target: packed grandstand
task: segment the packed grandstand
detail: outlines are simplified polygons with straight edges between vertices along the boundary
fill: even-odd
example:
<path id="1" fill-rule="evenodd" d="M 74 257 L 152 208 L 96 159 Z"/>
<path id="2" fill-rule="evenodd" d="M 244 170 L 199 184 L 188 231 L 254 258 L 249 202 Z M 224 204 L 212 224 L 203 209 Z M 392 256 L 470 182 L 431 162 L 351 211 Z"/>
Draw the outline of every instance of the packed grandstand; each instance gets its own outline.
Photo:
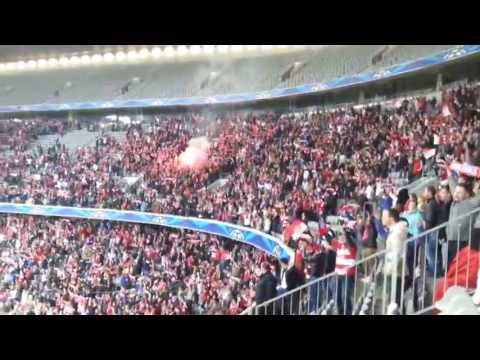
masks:
<path id="1" fill-rule="evenodd" d="M 476 222 L 480 206 L 478 191 L 480 172 L 480 87 L 476 46 L 422 45 L 289 46 L 241 46 L 206 46 L 145 48 L 118 53 L 62 55 L 58 60 L 21 60 L 0 66 L 0 243 L 0 310 L 1 314 L 132 315 L 321 315 L 430 314 L 445 313 L 478 314 L 480 302 L 480 225 Z M 328 93 L 328 81 L 360 74 L 373 74 L 354 102 L 326 101 L 335 97 L 334 88 L 328 98 L 308 98 L 304 107 L 297 106 L 299 94 L 288 105 L 265 102 L 265 91 L 281 91 L 307 84 L 325 84 L 316 90 Z M 375 99 L 367 99 L 369 90 L 378 80 L 388 85 L 395 81 L 395 69 L 418 62 L 422 67 L 408 72 L 407 89 L 381 98 L 381 89 L 375 89 Z M 215 95 L 262 92 L 255 102 L 215 107 Z M 101 102 L 159 99 L 150 109 L 102 107 Z M 427 57 L 439 54 L 435 59 L 462 65 L 468 61 L 473 70 L 467 74 L 440 67 Z M 99 101 L 97 112 L 86 114 L 71 104 Z M 418 89 L 424 67 L 428 68 L 432 86 Z M 54 112 L 21 108 L 39 103 L 58 107 Z M 180 98 L 194 97 L 201 103 L 182 108 Z M 155 51 L 172 56 L 170 61 L 156 63 Z M 158 105 L 173 97 L 176 106 L 163 109 Z M 89 66 L 97 55 L 104 65 Z M 43 93 L 31 86 L 34 81 L 42 84 Z M 199 99 L 203 96 L 210 98 L 208 108 Z M 216 52 L 227 58 L 213 61 Z"/>

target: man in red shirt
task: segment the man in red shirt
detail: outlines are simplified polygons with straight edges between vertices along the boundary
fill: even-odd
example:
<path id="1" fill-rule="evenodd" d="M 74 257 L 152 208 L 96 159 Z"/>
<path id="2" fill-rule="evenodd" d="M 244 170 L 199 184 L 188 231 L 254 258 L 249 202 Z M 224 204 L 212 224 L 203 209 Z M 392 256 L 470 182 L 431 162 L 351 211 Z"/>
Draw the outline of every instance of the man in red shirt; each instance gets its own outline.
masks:
<path id="1" fill-rule="evenodd" d="M 338 314 L 343 315 L 352 315 L 353 307 L 353 298 L 356 272 L 355 261 L 357 254 L 357 248 L 354 239 L 354 235 L 349 229 L 345 228 L 339 235 L 337 239 L 333 240 L 331 246 L 327 246 L 328 249 L 336 251 L 336 261 L 335 270 L 336 276 L 330 279 L 328 299 L 334 299 L 337 306 Z"/>

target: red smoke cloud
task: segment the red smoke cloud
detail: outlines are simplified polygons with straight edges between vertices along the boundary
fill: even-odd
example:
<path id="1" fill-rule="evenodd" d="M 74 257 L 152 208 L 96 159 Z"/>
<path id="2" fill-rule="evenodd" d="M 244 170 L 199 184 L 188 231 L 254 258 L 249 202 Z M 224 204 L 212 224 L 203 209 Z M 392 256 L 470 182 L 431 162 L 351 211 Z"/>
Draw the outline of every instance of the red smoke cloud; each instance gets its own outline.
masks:
<path id="1" fill-rule="evenodd" d="M 189 141 L 187 149 L 183 153 L 179 155 L 178 160 L 180 168 L 185 168 L 189 169 L 198 170 L 208 166 L 209 161 L 208 158 L 208 152 L 211 145 L 207 138 L 208 137 L 197 137 L 199 138 L 194 138 Z"/>

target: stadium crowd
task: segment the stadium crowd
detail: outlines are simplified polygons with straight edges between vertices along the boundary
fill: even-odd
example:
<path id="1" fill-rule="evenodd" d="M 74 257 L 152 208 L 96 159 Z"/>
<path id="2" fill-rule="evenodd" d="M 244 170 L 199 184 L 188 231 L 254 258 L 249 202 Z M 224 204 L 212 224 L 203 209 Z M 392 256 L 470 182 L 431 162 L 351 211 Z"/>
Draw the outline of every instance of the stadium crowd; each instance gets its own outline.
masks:
<path id="1" fill-rule="evenodd" d="M 145 227 L 100 223 L 67 222 L 68 235 L 40 238 L 41 228 L 59 228 L 60 221 L 13 217 L 9 226 L 17 227 L 14 235 L 5 236 L 8 226 L 3 218 L 3 243 L 13 242 L 15 251 L 21 250 L 27 256 L 20 265 L 2 265 L 4 289 L 25 289 L 38 302 L 47 283 L 57 295 L 55 304 L 41 311 L 60 313 L 189 313 L 219 307 L 218 312 L 238 313 L 254 301 L 258 303 L 329 271 L 345 272 L 339 265 L 315 269 L 315 255 L 335 252 L 348 246 L 350 258 L 365 257 L 376 252 L 383 242 L 388 250 L 413 236 L 477 207 L 473 181 L 461 176 L 457 186 L 447 165 L 454 162 L 480 165 L 478 112 L 479 87 L 467 85 L 443 93 L 441 100 L 422 98 L 403 102 L 393 109 L 382 106 L 342 109 L 324 113 L 306 113 L 278 116 L 272 113 L 217 116 L 214 120 L 192 115 L 165 118 L 152 124 L 149 130 L 139 125 L 129 127 L 125 142 L 120 143 L 108 135 L 99 136 L 95 146 L 79 148 L 72 152 L 59 142 L 51 148 L 27 150 L 26 138 L 22 138 L 21 146 L 13 146 L 13 154 L 0 159 L 0 202 L 90 207 L 145 211 L 216 219 L 258 229 L 277 236 L 296 250 L 295 266 L 291 268 L 288 284 L 282 277 L 282 265 L 242 247 L 233 245 L 233 259 L 253 280 L 240 279 L 226 270 L 222 261 L 209 263 L 207 254 L 212 245 L 219 253 L 224 240 L 165 231 L 152 232 Z M 359 214 L 351 231 L 347 229 L 336 239 L 326 231 L 326 216 L 338 214 L 346 201 L 357 203 L 359 210 L 372 201 L 380 204 L 380 210 L 390 210 L 382 216 L 378 213 Z M 436 169 L 441 180 L 450 179 L 453 187 L 430 188 L 420 197 L 398 190 L 399 179 L 416 180 L 428 165 L 436 162 L 443 164 Z M 189 146 L 189 141 L 200 137 L 208 138 L 208 162 L 194 169 L 180 166 L 179 157 Z M 161 300 L 159 287 L 167 288 L 177 281 L 187 290 L 200 283 L 203 289 L 212 288 L 209 301 L 202 301 L 202 291 L 197 291 L 196 306 L 188 306 L 187 296 L 168 295 L 166 300 Z M 31 282 L 32 277 L 51 276 L 47 258 L 51 251 L 63 253 L 60 273 L 70 272 L 77 275 L 53 275 L 55 282 Z M 145 254 L 156 251 L 165 253 L 155 261 L 174 263 L 172 279 L 156 269 L 157 264 Z M 95 286 L 82 286 L 77 273 L 86 273 L 89 282 L 106 282 L 111 285 L 105 293 L 98 294 Z M 432 237 L 425 241 L 426 257 L 432 268 L 439 241 Z M 72 297 L 81 297 L 94 293 L 92 301 L 80 311 L 71 303 L 80 304 Z M 462 248 L 449 247 L 446 267 L 462 254 Z M 85 246 L 95 249 L 86 264 L 80 265 Z M 145 295 L 129 303 L 127 288 Z M 220 178 L 227 178 L 227 183 L 211 191 L 208 187 Z M 133 265 L 138 258 L 145 259 L 132 279 Z M 127 185 L 123 180 L 126 176 L 139 178 L 135 185 Z M 398 256 L 385 265 L 385 271 L 401 262 Z M 114 262 L 109 257 L 111 253 L 123 266 L 107 270 Z M 304 225 L 301 232 L 290 230 L 295 221 Z M 397 225 L 403 218 L 409 223 L 405 230 Z M 225 303 L 221 294 L 224 288 L 231 300 Z M 193 260 L 198 272 L 184 267 Z M 448 232 L 436 235 L 453 241 Z M 434 148 L 437 156 L 425 155 Z M 53 131 L 64 132 L 62 126 L 57 126 Z M 408 259 L 412 274 L 415 264 Z M 19 128 L 18 133 L 28 133 L 27 129 Z M 348 294 L 351 298 L 351 287 L 347 281 Z M 101 267 L 100 276 L 92 274 Z M 271 278 L 272 266 L 277 270 Z M 451 206 L 450 192 L 455 202 Z"/>
<path id="2" fill-rule="evenodd" d="M 0 225 L 3 236 L 0 272 L 3 279 L 0 289 L 0 300 L 3 304 L 3 311 L 33 312 L 37 314 L 139 314 L 150 315 L 221 314 L 237 315 L 250 305 L 254 294 L 255 276 L 251 269 L 259 268 L 262 261 L 272 260 L 263 253 L 231 241 L 201 234 L 172 231 L 140 225 L 127 225 L 118 223 L 74 221 L 63 219 L 50 219 L 46 221 L 33 217 L 3 218 Z"/>

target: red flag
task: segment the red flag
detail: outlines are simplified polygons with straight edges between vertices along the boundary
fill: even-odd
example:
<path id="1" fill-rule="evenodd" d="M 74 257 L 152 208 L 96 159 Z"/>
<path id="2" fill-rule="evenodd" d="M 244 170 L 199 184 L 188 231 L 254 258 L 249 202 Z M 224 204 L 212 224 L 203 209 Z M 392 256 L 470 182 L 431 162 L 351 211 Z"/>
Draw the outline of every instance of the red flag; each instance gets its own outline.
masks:
<path id="1" fill-rule="evenodd" d="M 287 242 L 292 236 L 297 235 L 301 235 L 307 228 L 307 226 L 300 220 L 296 219 L 288 226 L 284 232 L 284 241 Z"/>
<path id="2" fill-rule="evenodd" d="M 413 163 L 413 170 L 412 172 L 414 176 L 418 176 L 422 174 L 423 167 L 423 163 L 421 159 L 415 159 Z"/>

